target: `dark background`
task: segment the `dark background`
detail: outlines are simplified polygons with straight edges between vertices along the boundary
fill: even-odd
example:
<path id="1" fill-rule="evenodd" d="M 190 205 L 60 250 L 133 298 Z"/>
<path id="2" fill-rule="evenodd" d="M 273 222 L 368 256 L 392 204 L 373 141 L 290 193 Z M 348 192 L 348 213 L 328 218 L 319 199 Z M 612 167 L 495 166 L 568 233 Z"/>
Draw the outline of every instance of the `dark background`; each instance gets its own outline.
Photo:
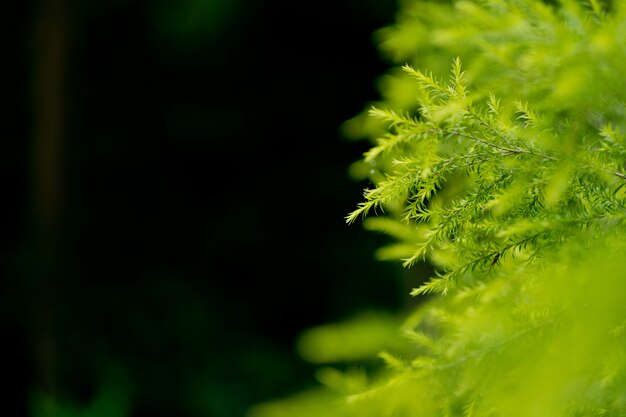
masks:
<path id="1" fill-rule="evenodd" d="M 294 341 L 304 328 L 346 318 L 363 309 L 399 310 L 406 301 L 408 290 L 401 281 L 399 266 L 375 261 L 373 253 L 385 239 L 343 219 L 361 201 L 363 184 L 348 177 L 348 168 L 369 145 L 343 139 L 339 126 L 379 97 L 374 81 L 388 68 L 371 38 L 374 31 L 392 22 L 397 4 L 390 0 L 329 0 L 313 2 L 234 0 L 44 0 L 6 3 L 2 28 L 3 132 L 2 172 L 3 198 L 1 325 L 4 332 L 4 380 L 10 381 L 3 407 L 13 407 L 11 416 L 50 416 L 91 406 L 99 400 L 135 416 L 243 416 L 248 406 L 314 385 L 312 370 L 295 352 Z"/>

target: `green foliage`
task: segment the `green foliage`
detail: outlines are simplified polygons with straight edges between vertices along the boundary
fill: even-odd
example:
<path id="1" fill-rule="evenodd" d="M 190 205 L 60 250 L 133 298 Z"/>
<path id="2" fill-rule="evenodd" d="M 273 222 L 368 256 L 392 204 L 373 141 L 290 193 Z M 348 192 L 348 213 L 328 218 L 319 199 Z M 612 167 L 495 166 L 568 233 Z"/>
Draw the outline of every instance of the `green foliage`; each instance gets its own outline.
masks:
<path id="1" fill-rule="evenodd" d="M 364 226 L 387 234 L 395 241 L 379 252 L 380 259 L 395 259 L 408 268 L 425 261 L 432 265 L 437 273 L 417 284 L 411 294 L 424 300 L 398 327 L 411 347 L 381 351 L 380 367 L 366 376 L 347 373 L 321 379 L 326 416 L 626 416 L 626 309 L 622 301 L 626 296 L 626 244 L 624 240 L 626 129 L 626 6 L 623 2 L 562 0 L 557 2 L 531 0 L 403 1 L 396 24 L 377 33 L 381 49 L 395 64 L 381 80 L 382 101 L 345 124 L 347 135 L 370 139 L 373 144 L 351 171 L 371 183 L 358 207 L 346 217 L 349 224 L 365 218 Z M 292 397 L 253 409 L 252 417 L 279 416 L 287 403 L 292 417 L 314 415 Z M 324 358 L 324 344 L 317 344 L 317 357 Z"/>
<path id="2" fill-rule="evenodd" d="M 343 322 L 324 325 L 305 331 L 301 336 L 298 342 L 298 349 L 301 356 L 309 362 L 323 364 L 328 363 L 366 360 L 377 355 L 382 350 L 402 350 L 406 342 L 398 331 L 398 320 L 387 314 L 368 312 L 359 315 Z"/>
<path id="3" fill-rule="evenodd" d="M 129 385 L 127 376 L 119 365 L 112 363 L 106 363 L 108 368 L 105 374 L 101 376 L 102 380 L 101 385 L 91 400 L 85 404 L 74 399 L 60 399 L 42 391 L 32 393 L 29 403 L 30 413 L 33 417 L 126 417 L 131 415 L 132 408 L 131 403 L 131 389 Z"/>

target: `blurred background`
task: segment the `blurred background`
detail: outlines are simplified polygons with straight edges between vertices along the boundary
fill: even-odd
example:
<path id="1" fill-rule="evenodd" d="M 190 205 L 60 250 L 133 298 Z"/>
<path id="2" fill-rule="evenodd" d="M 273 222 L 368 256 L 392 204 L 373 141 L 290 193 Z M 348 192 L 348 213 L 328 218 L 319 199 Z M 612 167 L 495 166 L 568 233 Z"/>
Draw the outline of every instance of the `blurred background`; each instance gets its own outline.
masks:
<path id="1" fill-rule="evenodd" d="M 300 358 L 293 344 L 304 328 L 347 318 L 362 310 L 400 311 L 409 291 L 399 266 L 375 260 L 374 252 L 385 238 L 344 222 L 344 216 L 355 208 L 366 185 L 349 177 L 348 168 L 370 144 L 343 138 L 339 127 L 378 98 L 376 80 L 388 67 L 372 40 L 374 31 L 393 22 L 396 5 L 392 0 L 324 0 L 311 3 L 282 0 L 38 0 L 5 3 L 2 45 L 4 151 L 0 153 L 5 209 L 2 245 L 1 319 L 4 355 L 4 406 L 10 416 L 177 416 L 242 417 L 250 405 L 301 390 L 315 383 L 311 366 Z"/>

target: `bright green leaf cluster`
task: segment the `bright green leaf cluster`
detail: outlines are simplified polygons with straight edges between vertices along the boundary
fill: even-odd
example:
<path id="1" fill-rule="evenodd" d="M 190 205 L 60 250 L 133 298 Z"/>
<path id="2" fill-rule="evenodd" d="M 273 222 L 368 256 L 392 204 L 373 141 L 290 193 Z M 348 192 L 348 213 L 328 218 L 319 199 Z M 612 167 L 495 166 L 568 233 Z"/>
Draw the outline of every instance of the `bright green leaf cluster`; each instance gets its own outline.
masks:
<path id="1" fill-rule="evenodd" d="M 428 63 L 437 68 L 454 52 L 470 63 L 466 74 L 458 56 L 450 60 L 450 73 L 442 76 L 405 64 L 401 70 L 417 83 L 417 94 L 413 103 L 382 103 L 371 108 L 369 115 L 385 123 L 386 134 L 373 137 L 374 145 L 364 156 L 363 162 L 379 168 L 371 178 L 375 186 L 365 192 L 365 200 L 347 218 L 350 223 L 374 210 L 388 212 L 394 218 L 407 223 L 428 225 L 419 238 L 412 238 L 413 251 L 403 258 L 406 267 L 428 256 L 438 267 L 440 276 L 416 289 L 413 293 L 441 292 L 485 278 L 492 272 L 509 270 L 493 266 L 535 259 L 553 245 L 559 245 L 577 230 L 603 227 L 621 219 L 624 205 L 624 143 L 626 87 L 622 79 L 626 63 L 625 10 L 616 5 L 609 12 L 606 5 L 566 1 L 557 6 L 537 1 L 500 1 L 439 3 L 406 2 L 399 24 L 382 32 L 389 43 L 402 34 L 406 18 L 428 35 L 429 42 L 416 46 L 410 60 L 424 68 Z"/>
<path id="2" fill-rule="evenodd" d="M 431 294 L 399 328 L 412 347 L 378 354 L 384 370 L 368 377 L 347 375 L 319 379 L 327 388 L 329 416 L 626 416 L 626 245 L 624 219 L 626 212 L 626 83 L 626 3 L 615 0 L 489 0 L 429 1 L 407 0 L 402 3 L 396 24 L 377 33 L 381 48 L 395 64 L 381 80 L 382 100 L 346 124 L 346 133 L 373 141 L 360 162 L 372 186 L 365 191 L 364 199 L 346 219 L 350 224 L 365 218 L 364 226 L 390 235 L 396 242 L 380 250 L 381 258 L 400 260 L 406 268 L 427 261 L 437 273 L 416 284 L 413 296 Z M 253 416 L 272 417 L 280 414 L 255 410 Z M 311 416 L 295 406 L 291 416 Z M 326 383 L 345 379 L 353 383 Z"/>

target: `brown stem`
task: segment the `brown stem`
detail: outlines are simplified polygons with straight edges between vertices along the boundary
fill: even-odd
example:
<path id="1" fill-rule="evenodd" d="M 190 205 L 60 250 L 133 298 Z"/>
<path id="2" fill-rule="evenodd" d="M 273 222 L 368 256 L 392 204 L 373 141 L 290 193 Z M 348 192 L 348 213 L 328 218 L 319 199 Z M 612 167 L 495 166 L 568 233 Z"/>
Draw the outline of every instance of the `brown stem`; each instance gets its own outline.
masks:
<path id="1" fill-rule="evenodd" d="M 35 384 L 44 389 L 50 395 L 54 396 L 55 386 L 55 351 L 54 347 L 55 279 L 58 273 L 57 244 L 62 195 L 61 184 L 61 156 L 65 125 L 65 86 L 67 35 L 67 0 L 39 0 L 34 27 L 33 115 L 32 170 L 32 189 L 35 241 L 34 257 L 38 265 L 34 283 L 32 339 L 36 378 Z"/>

